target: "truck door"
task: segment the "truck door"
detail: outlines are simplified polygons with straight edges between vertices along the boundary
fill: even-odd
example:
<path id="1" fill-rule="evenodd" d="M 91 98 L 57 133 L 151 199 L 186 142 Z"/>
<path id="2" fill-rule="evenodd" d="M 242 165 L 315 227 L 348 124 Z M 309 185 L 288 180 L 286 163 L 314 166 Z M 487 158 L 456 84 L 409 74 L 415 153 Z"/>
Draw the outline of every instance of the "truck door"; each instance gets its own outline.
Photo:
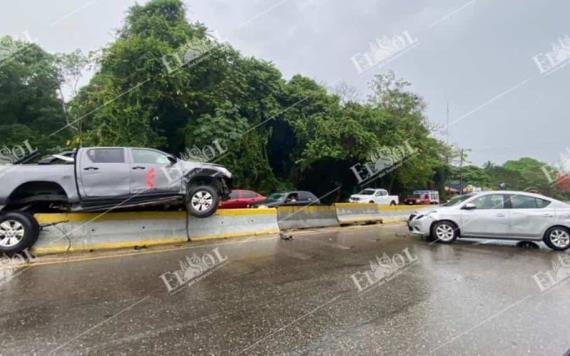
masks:
<path id="1" fill-rule="evenodd" d="M 388 199 L 389 201 L 388 192 L 385 190 L 378 190 L 375 194 L 375 196 L 374 201 L 377 203 L 375 204 L 384 205 L 388 205 L 389 203 Z"/>
<path id="2" fill-rule="evenodd" d="M 91 199 L 106 198 L 117 198 L 128 197 L 130 193 L 129 167 L 125 160 L 125 150 L 122 148 L 93 148 L 82 151 L 77 170 L 78 181 L 81 194 L 83 198 Z"/>
<path id="3" fill-rule="evenodd" d="M 149 149 L 140 149 L 131 149 L 130 178 L 130 192 L 134 195 L 161 194 L 175 194 L 180 191 L 182 184 L 181 168 L 175 163 L 171 162 L 167 154 L 157 150 Z"/>

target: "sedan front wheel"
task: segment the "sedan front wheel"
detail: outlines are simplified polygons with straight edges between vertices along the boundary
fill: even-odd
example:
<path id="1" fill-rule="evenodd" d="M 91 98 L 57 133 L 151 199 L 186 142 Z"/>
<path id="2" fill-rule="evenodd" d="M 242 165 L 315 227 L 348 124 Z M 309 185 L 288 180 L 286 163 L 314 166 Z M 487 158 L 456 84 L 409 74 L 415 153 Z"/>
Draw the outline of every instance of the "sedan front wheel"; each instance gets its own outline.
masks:
<path id="1" fill-rule="evenodd" d="M 457 239 L 458 235 L 458 231 L 457 227 L 453 223 L 446 221 L 442 221 L 435 224 L 432 229 L 432 239 L 436 240 L 439 242 L 448 244 L 453 242 Z"/>

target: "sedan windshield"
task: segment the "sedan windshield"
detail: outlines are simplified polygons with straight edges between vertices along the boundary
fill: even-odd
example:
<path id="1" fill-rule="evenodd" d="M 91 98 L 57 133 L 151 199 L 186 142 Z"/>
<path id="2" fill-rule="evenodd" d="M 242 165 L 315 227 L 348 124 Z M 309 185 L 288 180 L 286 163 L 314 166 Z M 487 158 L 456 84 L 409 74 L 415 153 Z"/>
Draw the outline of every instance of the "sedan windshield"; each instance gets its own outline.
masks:
<path id="1" fill-rule="evenodd" d="M 448 207 L 455 206 L 465 201 L 470 198 L 475 196 L 477 194 L 472 193 L 470 194 L 462 195 L 454 197 L 445 204 L 442 206 Z"/>
<path id="2" fill-rule="evenodd" d="M 284 199 L 286 195 L 286 193 L 273 193 L 275 194 L 271 194 L 267 199 L 267 201 L 278 201 Z"/>

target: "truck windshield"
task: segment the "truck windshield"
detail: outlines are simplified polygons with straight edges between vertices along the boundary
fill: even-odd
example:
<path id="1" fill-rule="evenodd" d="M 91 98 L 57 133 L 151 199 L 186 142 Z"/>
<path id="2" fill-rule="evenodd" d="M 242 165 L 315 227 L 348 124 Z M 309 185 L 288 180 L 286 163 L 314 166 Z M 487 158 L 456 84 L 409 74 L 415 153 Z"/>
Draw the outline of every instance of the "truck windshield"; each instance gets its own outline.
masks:
<path id="1" fill-rule="evenodd" d="M 375 192 L 375 190 L 371 189 L 365 189 L 358 194 L 360 195 L 373 195 Z"/>

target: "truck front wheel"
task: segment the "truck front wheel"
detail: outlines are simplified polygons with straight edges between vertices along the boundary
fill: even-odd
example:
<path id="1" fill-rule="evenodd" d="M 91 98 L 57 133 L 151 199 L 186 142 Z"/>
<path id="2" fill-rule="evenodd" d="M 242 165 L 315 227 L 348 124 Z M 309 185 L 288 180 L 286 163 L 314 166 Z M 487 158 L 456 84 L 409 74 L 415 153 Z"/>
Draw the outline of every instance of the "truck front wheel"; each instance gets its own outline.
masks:
<path id="1" fill-rule="evenodd" d="M 207 185 L 202 185 L 198 186 L 193 186 L 189 187 L 186 203 L 187 210 L 190 215 L 200 218 L 205 218 L 214 214 L 218 208 L 220 201 L 220 195 L 214 187 Z"/>
<path id="2" fill-rule="evenodd" d="M 40 229 L 38 223 L 32 215 L 28 213 L 13 212 L 0 215 L 0 252 L 7 255 L 12 255 L 21 252 L 30 247 L 37 241 Z"/>

